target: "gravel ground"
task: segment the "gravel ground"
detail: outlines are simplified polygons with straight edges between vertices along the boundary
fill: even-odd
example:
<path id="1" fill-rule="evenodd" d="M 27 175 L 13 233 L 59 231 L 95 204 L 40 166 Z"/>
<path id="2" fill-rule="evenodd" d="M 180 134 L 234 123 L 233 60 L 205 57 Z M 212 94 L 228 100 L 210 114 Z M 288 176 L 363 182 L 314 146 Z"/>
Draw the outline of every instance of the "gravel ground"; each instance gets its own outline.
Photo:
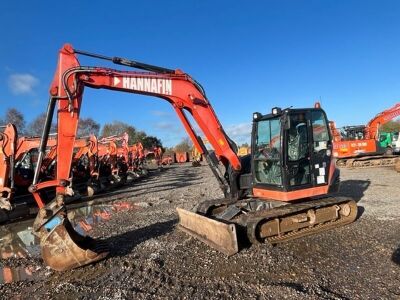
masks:
<path id="1" fill-rule="evenodd" d="M 400 174 L 390 169 L 380 168 L 357 170 L 342 170 L 342 184 L 341 195 L 355 197 L 360 208 L 358 220 L 350 225 L 272 247 L 264 245 L 254 245 L 228 258 L 175 228 L 177 223 L 176 206 L 192 209 L 199 201 L 223 196 L 207 165 L 195 168 L 188 165 L 180 166 L 175 165 L 109 197 L 116 201 L 128 200 L 136 203 L 135 208 L 111 214 L 110 221 L 96 223 L 90 235 L 108 240 L 112 251 L 108 258 L 96 264 L 61 273 L 52 271 L 43 266 L 37 254 L 27 258 L 0 259 L 0 266 L 28 270 L 34 274 L 25 280 L 22 276 L 14 282 L 0 285 L 0 298 L 5 299 L 144 299 L 154 298 L 183 299 L 384 299 L 400 299 Z"/>

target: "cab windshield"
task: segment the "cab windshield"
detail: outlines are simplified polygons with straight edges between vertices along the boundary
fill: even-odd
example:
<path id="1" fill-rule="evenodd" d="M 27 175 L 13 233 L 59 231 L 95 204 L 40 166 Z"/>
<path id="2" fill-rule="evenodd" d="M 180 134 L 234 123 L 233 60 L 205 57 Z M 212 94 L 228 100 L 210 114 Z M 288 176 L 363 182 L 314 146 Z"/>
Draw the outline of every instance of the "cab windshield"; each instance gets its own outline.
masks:
<path id="1" fill-rule="evenodd" d="M 264 120 L 258 122 L 257 127 L 257 132 L 255 144 L 255 150 L 254 161 L 255 177 L 257 182 L 267 184 L 278 185 L 282 185 L 281 162 L 281 122 L 279 118 L 272 119 Z"/>

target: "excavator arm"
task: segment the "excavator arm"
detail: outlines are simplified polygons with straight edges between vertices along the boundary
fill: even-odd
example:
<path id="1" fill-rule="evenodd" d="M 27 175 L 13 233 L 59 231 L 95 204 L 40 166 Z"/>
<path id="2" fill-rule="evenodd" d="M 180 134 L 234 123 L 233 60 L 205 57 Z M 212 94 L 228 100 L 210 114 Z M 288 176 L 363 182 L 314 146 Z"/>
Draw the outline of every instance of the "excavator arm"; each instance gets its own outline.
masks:
<path id="1" fill-rule="evenodd" d="M 396 117 L 400 116 L 400 103 L 396 103 L 394 106 L 377 114 L 373 119 L 369 121 L 365 129 L 365 139 L 378 139 L 379 133 L 379 127 L 384 124 L 391 120 L 396 118 Z"/>
<path id="2" fill-rule="evenodd" d="M 119 136 L 115 136 L 105 137 L 100 140 L 99 141 L 100 144 L 105 143 L 109 143 L 109 147 L 111 147 L 112 148 L 114 153 L 111 154 L 116 155 L 118 155 L 116 154 L 123 156 L 124 160 L 127 162 L 129 158 L 129 148 L 128 144 L 129 140 L 129 136 L 126 132 Z M 121 142 L 121 146 L 119 147 L 118 148 L 115 142 Z"/>
<path id="3" fill-rule="evenodd" d="M 64 196 L 69 195 L 71 191 L 69 187 L 74 145 L 76 137 L 84 87 L 112 90 L 158 97 L 167 101 L 172 105 L 194 144 L 205 156 L 224 193 L 232 198 L 238 198 L 237 175 L 241 169 L 241 164 L 236 152 L 236 146 L 226 135 L 201 85 L 188 75 L 179 70 L 172 70 L 116 57 L 110 58 L 73 49 L 71 45 L 67 44 L 59 52 L 58 65 L 50 89 L 50 96 L 44 128 L 39 149 L 38 161 L 32 184 L 29 189 L 32 193 L 40 209 L 33 226 L 34 232 L 40 237 L 42 256 L 46 264 L 57 270 L 65 270 L 96 261 L 106 256 L 109 251 L 99 243 L 94 241 L 88 237 L 84 237 L 75 232 L 66 215 L 64 203 Z M 57 159 L 56 176 L 54 180 L 39 182 L 40 171 L 56 106 L 57 106 Z M 144 70 L 148 72 L 131 72 L 99 67 L 91 67 L 81 66 L 76 55 L 80 54 L 113 61 L 114 63 Z M 196 134 L 186 115 L 185 111 L 191 114 L 199 127 L 215 150 L 215 156 L 209 155 L 201 140 Z M 56 199 L 45 206 L 41 198 L 41 189 L 56 187 Z M 220 172 L 217 166 L 219 160 L 223 163 L 229 176 Z M 60 253 L 55 253 L 53 249 L 59 249 Z"/>
<path id="4" fill-rule="evenodd" d="M 16 153 L 16 161 L 20 161 L 22 159 L 23 155 L 30 151 L 31 150 L 39 147 L 40 142 L 40 138 L 38 137 L 20 137 L 18 140 L 17 144 Z M 48 140 L 47 142 L 47 146 L 45 147 L 52 147 L 56 146 L 57 142 L 57 138 L 55 136 L 51 136 Z"/>
<path id="5" fill-rule="evenodd" d="M 18 136 L 16 127 L 12 124 L 8 124 L 4 127 L 4 131 L 0 133 L 0 208 L 3 208 L 9 210 L 11 209 L 10 199 L 11 199 L 14 187 L 14 168 L 17 142 Z"/>
<path id="6" fill-rule="evenodd" d="M 207 151 L 195 133 L 184 111 L 190 113 L 213 147 L 218 158 L 226 167 L 231 165 L 231 169 L 238 172 L 242 168 L 236 152 L 234 144 L 226 135 L 202 87 L 188 75 L 179 70 L 171 70 L 119 58 L 110 58 L 75 50 L 67 43 L 59 52 L 58 66 L 50 90 L 50 97 L 45 127 L 42 138 L 38 161 L 39 169 L 43 156 L 43 145 L 46 145 L 49 130 L 55 106 L 58 102 L 57 114 L 58 118 L 58 125 L 57 129 L 58 137 L 57 152 L 58 162 L 56 180 L 49 182 L 38 183 L 38 174 L 35 173 L 35 177 L 31 189 L 38 204 L 43 206 L 38 192 L 43 188 L 55 186 L 58 194 L 64 194 L 69 178 L 73 152 L 73 146 L 75 141 L 84 88 L 88 87 L 100 89 L 100 88 L 131 93 L 154 96 L 170 102 L 196 147 L 201 150 L 202 154 Z M 151 72 L 133 72 L 116 70 L 107 68 L 89 67 L 81 66 L 75 54 L 82 54 L 110 60 L 116 63 L 146 70 L 151 70 Z M 223 176 L 214 167 L 214 171 L 221 183 L 227 184 Z"/>

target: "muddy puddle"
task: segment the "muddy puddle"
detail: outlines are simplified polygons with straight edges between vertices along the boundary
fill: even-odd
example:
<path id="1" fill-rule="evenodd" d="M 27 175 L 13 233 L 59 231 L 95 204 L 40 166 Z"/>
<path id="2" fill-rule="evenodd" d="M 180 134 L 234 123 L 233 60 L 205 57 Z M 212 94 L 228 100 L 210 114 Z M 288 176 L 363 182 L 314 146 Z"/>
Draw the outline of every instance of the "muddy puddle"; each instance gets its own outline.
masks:
<path id="1" fill-rule="evenodd" d="M 7 259 L 24 258 L 40 258 L 40 252 L 39 239 L 32 232 L 33 219 L 23 221 L 16 223 L 0 226 L 0 257 L 3 261 L 3 265 L 7 265 Z M 99 223 L 106 222 L 112 219 L 113 215 L 121 211 L 136 210 L 140 209 L 140 207 L 128 201 L 120 201 L 113 203 L 88 205 L 68 210 L 68 217 L 77 232 L 83 235 L 90 235 L 91 232 Z M 3 266 L 0 270 L 0 284 L 34 279 L 35 268 L 30 266 L 26 267 L 13 267 Z"/>

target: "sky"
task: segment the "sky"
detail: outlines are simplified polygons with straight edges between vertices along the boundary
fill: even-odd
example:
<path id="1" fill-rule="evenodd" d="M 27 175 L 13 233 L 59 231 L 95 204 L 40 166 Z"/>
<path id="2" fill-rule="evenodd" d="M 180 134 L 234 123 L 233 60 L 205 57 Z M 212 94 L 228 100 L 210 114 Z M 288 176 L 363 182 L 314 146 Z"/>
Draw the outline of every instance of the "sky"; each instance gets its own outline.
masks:
<path id="1" fill-rule="evenodd" d="M 189 74 L 202 84 L 226 132 L 240 144 L 249 140 L 252 112 L 269 113 L 272 107 L 310 107 L 319 99 L 330 120 L 335 120 L 338 126 L 365 124 L 376 114 L 400 101 L 400 1 L 303 0 L 251 1 L 182 0 L 168 1 L 91 1 L 87 0 L 53 1 L 12 1 L 0 2 L 0 117 L 12 106 L 24 113 L 27 123 L 47 109 L 48 91 L 57 63 L 57 53 L 64 43 L 71 43 L 75 48 L 109 56 L 118 56 L 175 69 L 179 68 Z M 161 99 L 112 91 L 86 88 L 80 117 L 91 117 L 101 124 L 115 120 L 126 122 L 147 133 L 159 137 L 165 146 L 174 146 L 187 135 L 169 103 Z M 80 64 L 91 66 L 111 66 L 104 61 L 80 57 Z M 121 65 L 111 67 L 124 69 Z"/>

